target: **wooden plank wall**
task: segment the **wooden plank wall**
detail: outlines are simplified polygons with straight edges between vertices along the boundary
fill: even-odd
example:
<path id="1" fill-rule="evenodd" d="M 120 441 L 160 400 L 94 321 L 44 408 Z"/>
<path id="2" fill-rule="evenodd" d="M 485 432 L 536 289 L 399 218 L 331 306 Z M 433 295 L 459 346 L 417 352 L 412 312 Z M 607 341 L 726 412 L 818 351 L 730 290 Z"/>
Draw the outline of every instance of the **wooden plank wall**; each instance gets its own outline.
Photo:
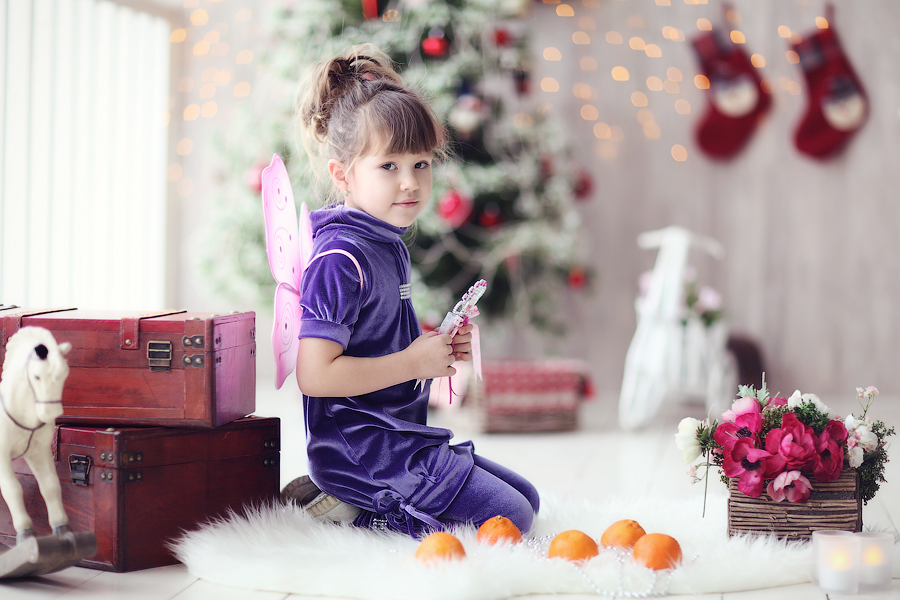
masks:
<path id="1" fill-rule="evenodd" d="M 746 49 L 767 59 L 762 72 L 774 89 L 773 108 L 742 154 L 728 162 L 712 162 L 704 156 L 692 137 L 707 105 L 704 93 L 691 82 L 698 69 L 690 40 L 698 33 L 697 18 L 722 23 L 722 6 L 717 0 L 701 5 L 662 0 L 570 0 L 574 17 L 556 16 L 557 5 L 533 3 L 527 18 L 534 25 L 535 61 L 532 82 L 538 102 L 549 102 L 564 118 L 581 162 L 592 172 L 596 190 L 583 207 L 586 238 L 585 259 L 598 273 L 592 294 L 574 293 L 564 308 L 574 322 L 568 338 L 544 345 L 520 333 L 488 344 L 490 352 L 512 354 L 557 353 L 585 358 L 593 365 L 600 389 L 618 390 L 627 348 L 635 327 L 634 301 L 639 274 L 653 266 L 654 254 L 636 247 L 638 233 L 674 224 L 717 238 L 727 250 L 722 262 L 695 255 L 699 276 L 723 294 L 732 329 L 761 341 L 771 389 L 789 394 L 796 388 L 821 394 L 853 395 L 856 386 L 874 385 L 891 394 L 900 391 L 900 239 L 900 206 L 897 189 L 900 164 L 900 4 L 892 0 L 837 1 L 834 24 L 849 57 L 867 89 L 871 103 L 870 119 L 840 158 L 819 163 L 800 154 L 793 145 L 793 132 L 809 102 L 800 67 L 787 60 L 788 41 L 778 35 L 781 24 L 802 35 L 816 30 L 815 18 L 824 14 L 824 3 L 812 0 L 740 0 L 733 3 L 741 21 L 733 26 L 746 34 Z M 621 142 L 597 139 L 579 113 L 585 102 L 598 107 L 600 121 L 622 129 Z M 645 93 L 661 133 L 658 139 L 646 139 L 630 96 L 635 90 Z M 646 79 L 655 75 L 665 81 L 668 67 L 676 67 L 684 74 L 678 93 L 648 91 Z M 627 45 L 633 35 L 660 46 L 662 57 L 651 58 Z M 576 83 L 587 83 L 597 94 L 588 102 L 571 93 Z M 558 47 L 564 60 L 552 63 L 540 58 L 543 47 Z M 553 76 L 561 85 L 557 93 L 540 92 L 540 80 Z M 672 41 L 661 34 L 666 25 L 684 31 L 685 41 Z M 612 81 L 612 67 L 625 66 L 631 75 L 628 82 Z M 677 163 L 670 153 L 675 143 L 687 148 L 688 160 Z M 578 46 L 571 39 L 575 30 L 588 32 L 592 43 Z M 596 71 L 582 71 L 578 62 L 586 55 L 598 61 Z M 691 114 L 677 114 L 673 102 L 681 97 L 690 103 Z M 625 43 L 612 45 L 604 39 L 608 31 L 619 31 Z"/>

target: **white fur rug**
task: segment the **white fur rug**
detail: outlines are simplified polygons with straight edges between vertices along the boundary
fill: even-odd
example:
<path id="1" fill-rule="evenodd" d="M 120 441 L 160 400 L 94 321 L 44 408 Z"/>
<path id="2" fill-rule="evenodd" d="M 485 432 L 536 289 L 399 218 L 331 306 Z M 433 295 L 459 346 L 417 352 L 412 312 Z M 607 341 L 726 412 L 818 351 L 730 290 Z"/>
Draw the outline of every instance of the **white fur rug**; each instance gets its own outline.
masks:
<path id="1" fill-rule="evenodd" d="M 214 583 L 243 588 L 302 594 L 379 600 L 430 599 L 494 600 L 529 594 L 615 592 L 689 594 L 725 592 L 784 586 L 808 581 L 811 558 L 809 544 L 778 542 L 769 538 L 727 538 L 725 498 L 710 497 L 706 517 L 701 519 L 702 506 L 696 501 L 679 501 L 618 499 L 600 503 L 561 501 L 542 496 L 542 509 L 532 534 L 536 539 L 530 544 L 487 547 L 476 542 L 474 528 L 455 531 L 468 553 L 466 559 L 425 566 L 414 559 L 417 542 L 404 536 L 379 533 L 315 521 L 301 510 L 278 505 L 251 511 L 247 517 L 234 515 L 187 533 L 173 544 L 176 554 L 194 576 Z M 638 520 L 647 532 L 667 533 L 678 539 L 684 554 L 684 565 L 659 576 L 627 559 L 619 560 L 613 551 L 603 551 L 580 569 L 565 560 L 544 558 L 549 536 L 568 529 L 579 529 L 598 539 L 608 525 L 624 517 Z M 900 548 L 895 548 L 894 577 L 900 576 Z"/>

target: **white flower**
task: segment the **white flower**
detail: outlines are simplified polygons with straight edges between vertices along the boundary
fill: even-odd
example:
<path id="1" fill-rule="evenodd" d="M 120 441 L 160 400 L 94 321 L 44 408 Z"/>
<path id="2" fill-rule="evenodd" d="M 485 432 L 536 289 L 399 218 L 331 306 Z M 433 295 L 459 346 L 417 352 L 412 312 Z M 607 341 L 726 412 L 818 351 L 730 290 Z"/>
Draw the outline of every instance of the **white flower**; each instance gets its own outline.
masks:
<path id="1" fill-rule="evenodd" d="M 878 445 L 878 437 L 867 427 L 862 427 L 857 430 L 858 434 L 858 445 L 866 452 L 874 451 Z"/>
<path id="2" fill-rule="evenodd" d="M 682 453 L 683 457 L 683 462 L 687 464 L 692 462 L 700 456 L 701 452 L 700 444 L 697 435 L 698 430 L 702 422 L 695 418 L 687 417 L 680 422 L 678 428 L 678 432 L 675 436 L 676 445 Z"/>
<path id="3" fill-rule="evenodd" d="M 811 393 L 803 394 L 797 389 L 788 400 L 788 408 L 792 410 L 803 404 L 811 404 L 821 413 L 832 419 L 836 418 L 836 414 L 822 402 L 817 395 Z"/>
<path id="4" fill-rule="evenodd" d="M 854 468 L 858 468 L 862 464 L 863 460 L 863 451 L 861 447 L 857 446 L 848 449 L 848 459 L 850 467 Z"/>

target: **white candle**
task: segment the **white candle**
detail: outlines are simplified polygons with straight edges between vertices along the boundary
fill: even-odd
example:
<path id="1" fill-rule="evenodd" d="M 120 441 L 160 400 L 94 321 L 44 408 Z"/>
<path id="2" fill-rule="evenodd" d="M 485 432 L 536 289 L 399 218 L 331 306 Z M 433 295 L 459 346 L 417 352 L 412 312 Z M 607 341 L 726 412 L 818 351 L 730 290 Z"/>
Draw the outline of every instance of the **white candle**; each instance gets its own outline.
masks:
<path id="1" fill-rule="evenodd" d="M 888 533 L 865 532 L 855 534 L 861 543 L 860 552 L 859 583 L 859 589 L 863 591 L 879 591 L 889 589 L 891 585 L 892 556 L 894 541 L 893 535 Z"/>
<path id="2" fill-rule="evenodd" d="M 818 530 L 812 532 L 812 563 L 811 579 L 812 583 L 818 585 L 818 564 L 821 541 L 822 537 L 845 536 L 850 536 L 854 535 L 852 532 L 840 530 Z"/>
<path id="3" fill-rule="evenodd" d="M 819 587 L 826 592 L 845 594 L 854 594 L 858 592 L 859 574 L 859 564 L 861 539 L 853 535 L 847 536 L 832 536 L 820 536 L 816 569 Z"/>

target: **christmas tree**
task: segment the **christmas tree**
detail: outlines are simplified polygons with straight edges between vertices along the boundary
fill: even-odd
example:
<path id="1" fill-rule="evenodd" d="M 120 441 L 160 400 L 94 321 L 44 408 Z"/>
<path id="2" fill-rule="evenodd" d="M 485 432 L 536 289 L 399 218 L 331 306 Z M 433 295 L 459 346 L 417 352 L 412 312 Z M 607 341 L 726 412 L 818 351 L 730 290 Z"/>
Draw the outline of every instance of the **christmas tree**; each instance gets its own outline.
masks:
<path id="1" fill-rule="evenodd" d="M 271 45 L 262 61 L 263 80 L 255 91 L 275 106 L 246 110 L 221 142 L 224 179 L 238 179 L 237 185 L 227 185 L 213 230 L 218 238 L 208 245 L 216 253 L 207 260 L 208 272 L 224 291 L 252 294 L 268 304 L 274 287 L 266 261 L 262 215 L 259 200 L 259 175 L 275 151 L 282 155 L 290 173 L 296 202 L 307 202 L 311 209 L 320 207 L 310 163 L 293 138 L 291 127 L 295 86 L 304 69 L 357 43 L 371 42 L 393 57 L 404 80 L 422 93 L 450 131 L 454 158 L 436 167 L 432 201 L 407 238 L 414 269 L 413 301 L 424 325 L 434 325 L 474 281 L 484 278 L 490 287 L 479 306 L 486 315 L 547 330 L 559 330 L 560 320 L 554 318 L 554 297 L 567 288 L 584 287 L 587 275 L 580 261 L 578 240 L 580 219 L 575 203 L 590 194 L 590 180 L 569 154 L 566 136 L 547 107 L 537 106 L 529 90 L 530 51 L 526 23 L 515 13 L 527 10 L 528 1 L 499 3 L 494 0 L 407 0 L 399 2 L 368 0 L 317 0 L 313 2 L 286 2 L 268 16 L 266 36 Z"/>

